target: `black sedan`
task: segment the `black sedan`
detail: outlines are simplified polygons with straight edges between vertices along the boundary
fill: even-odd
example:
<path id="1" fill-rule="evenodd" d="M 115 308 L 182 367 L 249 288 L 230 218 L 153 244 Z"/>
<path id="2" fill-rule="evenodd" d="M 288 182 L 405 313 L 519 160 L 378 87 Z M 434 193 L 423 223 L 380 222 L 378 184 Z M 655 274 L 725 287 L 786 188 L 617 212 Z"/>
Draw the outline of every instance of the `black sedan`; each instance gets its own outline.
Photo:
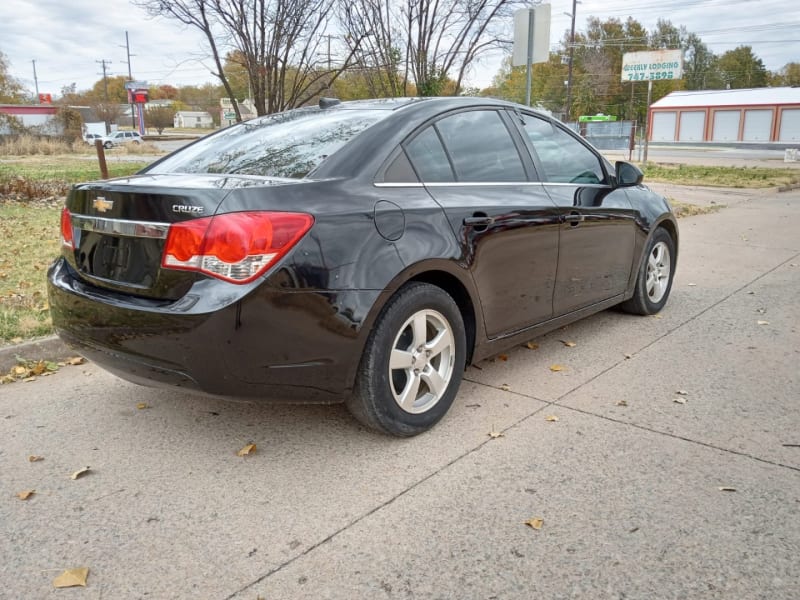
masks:
<path id="1" fill-rule="evenodd" d="M 642 173 L 630 163 L 611 164 L 581 138 L 557 122 L 520 105 L 479 98 L 402 99 L 345 102 L 323 99 L 320 105 L 256 119 L 220 131 L 167 156 L 132 177 L 77 185 L 68 196 L 61 223 L 63 254 L 48 271 L 52 318 L 60 336 L 101 366 L 127 380 L 146 385 L 175 386 L 212 395 L 307 402 L 344 402 L 363 424 L 383 432 L 407 437 L 427 430 L 443 417 L 455 399 L 465 367 L 521 342 L 617 304 L 634 314 L 656 314 L 667 302 L 677 258 L 678 226 L 666 200 L 642 186 Z"/>

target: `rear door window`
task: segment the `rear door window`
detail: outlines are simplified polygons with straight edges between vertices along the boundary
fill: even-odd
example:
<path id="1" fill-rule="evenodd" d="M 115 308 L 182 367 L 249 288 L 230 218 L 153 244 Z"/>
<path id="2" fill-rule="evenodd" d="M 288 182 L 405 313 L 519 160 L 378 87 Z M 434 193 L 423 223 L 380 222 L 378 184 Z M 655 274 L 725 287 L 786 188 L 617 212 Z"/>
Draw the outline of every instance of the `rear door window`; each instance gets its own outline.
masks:
<path id="1" fill-rule="evenodd" d="M 406 147 L 409 159 L 420 178 L 424 182 L 438 183 L 445 182 L 453 182 L 455 178 L 449 159 L 434 126 L 430 126 L 408 143 Z"/>

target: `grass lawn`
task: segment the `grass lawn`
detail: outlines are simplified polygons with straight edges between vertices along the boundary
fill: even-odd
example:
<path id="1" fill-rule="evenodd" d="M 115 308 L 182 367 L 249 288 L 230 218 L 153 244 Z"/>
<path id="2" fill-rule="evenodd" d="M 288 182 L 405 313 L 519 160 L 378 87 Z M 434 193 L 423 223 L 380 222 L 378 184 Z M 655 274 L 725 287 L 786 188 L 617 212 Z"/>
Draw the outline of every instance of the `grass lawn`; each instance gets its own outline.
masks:
<path id="1" fill-rule="evenodd" d="M 753 167 L 738 167 L 675 165 L 648 163 L 643 169 L 645 176 L 645 181 L 662 182 L 683 185 L 692 185 L 718 187 L 751 188 L 775 187 L 800 181 L 800 170 L 785 168 Z"/>
<path id="2" fill-rule="evenodd" d="M 0 256 L 0 344 L 51 333 L 51 326 L 46 296 L 45 275 L 47 267 L 58 254 L 60 249 L 59 225 L 60 207 L 46 204 L 29 204 L 17 202 L 2 202 L 0 206 L 0 236 L 3 241 Z"/>

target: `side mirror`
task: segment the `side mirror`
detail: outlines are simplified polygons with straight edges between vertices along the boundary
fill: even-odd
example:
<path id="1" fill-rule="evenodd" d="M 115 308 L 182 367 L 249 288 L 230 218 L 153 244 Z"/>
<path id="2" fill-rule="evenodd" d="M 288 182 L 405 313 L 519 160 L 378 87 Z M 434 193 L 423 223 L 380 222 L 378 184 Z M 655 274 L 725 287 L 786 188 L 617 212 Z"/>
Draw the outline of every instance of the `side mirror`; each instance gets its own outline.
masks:
<path id="1" fill-rule="evenodd" d="M 631 163 L 624 161 L 616 161 L 615 166 L 617 187 L 630 187 L 638 185 L 643 181 L 643 173 L 638 167 Z"/>

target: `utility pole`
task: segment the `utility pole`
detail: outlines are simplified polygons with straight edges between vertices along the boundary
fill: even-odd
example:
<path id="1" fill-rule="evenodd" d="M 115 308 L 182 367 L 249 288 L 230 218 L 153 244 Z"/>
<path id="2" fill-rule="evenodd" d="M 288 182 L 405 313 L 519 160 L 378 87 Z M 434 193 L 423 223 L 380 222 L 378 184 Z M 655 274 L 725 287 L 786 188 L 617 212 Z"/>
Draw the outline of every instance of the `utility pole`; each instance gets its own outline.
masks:
<path id="1" fill-rule="evenodd" d="M 571 16 L 570 44 L 569 53 L 568 79 L 567 84 L 567 92 L 565 112 L 565 120 L 567 123 L 570 119 L 571 107 L 572 76 L 573 72 L 574 44 L 575 42 L 575 29 L 576 13 L 578 0 L 573 0 Z"/>
<path id="2" fill-rule="evenodd" d="M 102 65 L 102 73 L 104 84 L 104 99 L 107 104 L 109 100 L 108 96 L 107 75 L 107 64 L 111 64 L 110 60 L 103 59 L 94 61 Z"/>
<path id="3" fill-rule="evenodd" d="M 36 103 L 38 104 L 40 103 L 39 94 L 38 80 L 36 70 L 35 59 L 31 61 L 33 66 L 33 75 L 35 84 L 36 98 Z"/>
<path id="4" fill-rule="evenodd" d="M 126 43 L 125 45 L 127 57 L 128 73 L 128 81 L 133 81 L 132 75 L 131 62 L 131 57 L 129 40 L 128 31 L 125 32 Z M 132 127 L 136 130 L 135 116 L 134 109 L 134 105 L 132 102 L 130 105 L 131 115 L 131 119 Z"/>

